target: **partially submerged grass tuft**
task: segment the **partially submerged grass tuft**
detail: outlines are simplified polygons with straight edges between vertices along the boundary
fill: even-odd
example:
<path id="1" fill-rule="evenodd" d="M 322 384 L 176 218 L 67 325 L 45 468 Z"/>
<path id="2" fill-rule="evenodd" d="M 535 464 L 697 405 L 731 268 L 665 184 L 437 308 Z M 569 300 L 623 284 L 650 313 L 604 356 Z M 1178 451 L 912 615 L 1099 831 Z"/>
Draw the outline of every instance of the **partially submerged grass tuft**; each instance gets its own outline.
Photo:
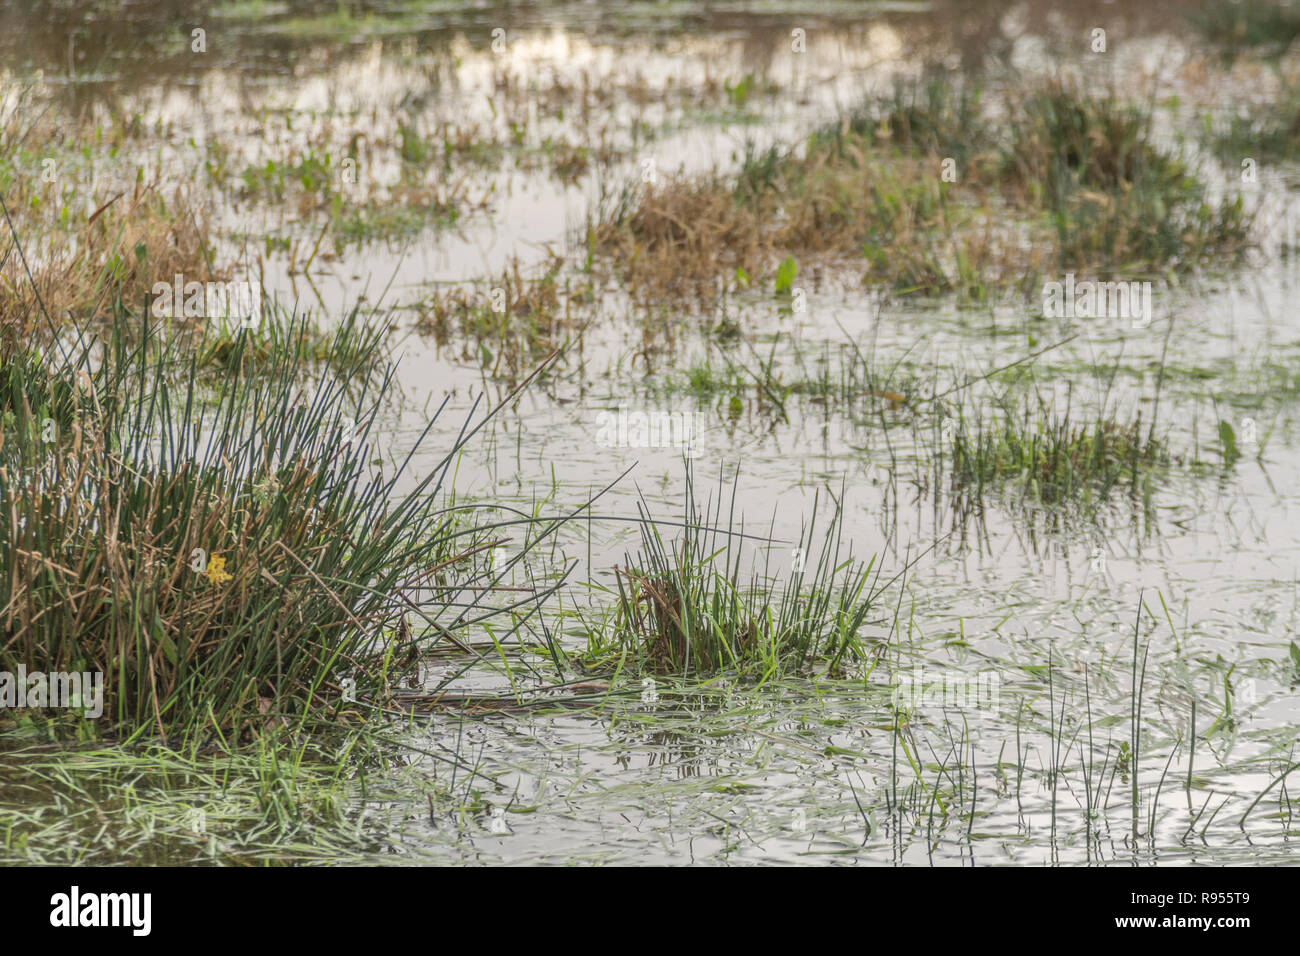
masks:
<path id="1" fill-rule="evenodd" d="M 795 547 L 779 549 L 780 570 L 751 583 L 742 581 L 741 563 L 746 536 L 733 526 L 721 527 L 721 498 L 713 510 L 699 511 L 689 477 L 685 513 L 677 539 L 668 542 L 642 502 L 641 509 L 641 552 L 637 559 L 616 570 L 618 595 L 612 620 L 590 629 L 587 662 L 592 668 L 609 669 L 629 664 L 640 673 L 709 674 L 731 670 L 766 679 L 784 673 L 805 672 L 817 665 L 838 676 L 849 662 L 863 661 L 869 654 L 866 627 L 880 623 L 870 617 L 878 608 L 882 588 L 874 559 L 864 565 L 843 551 L 841 511 L 837 508 L 814 560 L 815 521 L 809 524 Z"/>
<path id="2" fill-rule="evenodd" d="M 1286 160 L 1293 156 L 1300 145 L 1300 90 L 1288 87 L 1268 103 L 1242 112 L 1235 112 L 1225 125 L 1215 128 L 1207 121 L 1209 138 L 1216 155 L 1231 170 L 1240 170 L 1244 160 L 1252 159 L 1258 162 Z"/>
<path id="3" fill-rule="evenodd" d="M 210 233 L 205 210 L 180 188 L 167 197 L 155 186 L 137 188 L 133 194 L 103 194 L 103 202 L 87 213 L 65 214 L 67 207 L 58 213 L 58 221 L 48 221 L 33 210 L 31 204 L 9 194 L 4 204 L 16 230 L 29 237 L 21 254 L 11 247 L 0 263 L 0 322 L 26 336 L 47 331 L 50 319 L 62 324 L 111 321 L 117 302 L 140 307 L 159 278 L 183 274 L 188 281 L 211 281 L 222 277 L 213 260 Z M 0 230 L 9 233 L 9 223 L 0 221 Z"/>
<path id="4" fill-rule="evenodd" d="M 224 375 L 239 371 L 249 375 L 278 370 L 277 356 L 293 355 L 302 368 L 319 368 L 332 365 L 344 369 L 379 371 L 387 359 L 387 324 L 379 314 L 363 313 L 360 305 L 356 305 L 331 328 L 327 328 L 318 320 L 307 314 L 294 315 L 283 310 L 268 297 L 268 309 L 252 328 L 244 328 L 235 319 L 204 321 L 196 329 L 175 329 L 176 338 L 194 351 L 197 369 L 210 375 Z"/>
<path id="5" fill-rule="evenodd" d="M 466 351 L 464 355 L 495 373 L 517 378 L 536 361 L 564 346 L 572 337 L 579 336 L 591 318 L 596 292 L 591 282 L 563 276 L 564 258 L 556 256 L 534 272 L 522 272 L 518 260 L 509 263 L 500 273 L 471 284 L 460 284 L 433 291 L 415 305 L 417 330 L 446 345 L 455 336 L 476 346 L 476 352 Z"/>
<path id="6" fill-rule="evenodd" d="M 633 294 L 647 299 L 707 297 L 735 277 L 740 289 L 759 281 L 776 283 L 783 261 L 808 257 L 847 264 L 867 258 L 870 281 L 882 281 L 901 290 L 947 291 L 959 284 L 959 269 L 944 262 L 945 236 L 950 230 L 949 188 L 919 160 L 904 160 L 883 168 L 858 151 L 824 164 L 790 159 L 790 155 L 773 150 L 749 154 L 735 185 L 718 176 L 689 180 L 671 180 L 635 193 L 625 193 L 608 216 L 592 226 L 589 236 L 593 247 L 616 262 Z"/>
<path id="7" fill-rule="evenodd" d="M 893 146 L 904 152 L 954 158 L 960 170 L 966 171 L 968 161 L 983 161 L 997 146 L 991 128 L 981 110 L 981 89 L 972 83 L 956 81 L 945 74 L 928 74 L 919 80 L 896 82 L 891 95 L 867 100 L 848 113 L 844 120 L 815 134 L 814 143 L 831 143 L 841 149 L 866 142 L 874 145 Z"/>
<path id="8" fill-rule="evenodd" d="M 1170 454 L 1139 415 L 1127 423 L 1103 418 L 1081 422 L 1068 406 L 1062 410 L 1052 409 L 1039 399 L 1027 398 L 1019 408 L 985 421 L 984 417 L 950 419 L 953 425 L 941 429 L 950 456 L 948 485 L 957 494 L 978 501 L 987 492 L 1036 504 L 1086 506 L 1106 499 L 1115 489 L 1126 488 L 1139 499 L 1149 494 L 1152 474 L 1172 462 Z"/>
<path id="9" fill-rule="evenodd" d="M 1110 97 L 1096 97 L 1066 85 L 1054 84 L 1013 101 L 1011 141 L 1003 162 L 1003 180 L 1048 215 L 1055 236 L 1059 262 L 1063 269 L 1149 274 L 1167 267 L 1187 268 L 1246 247 L 1250 222 L 1240 197 L 1214 202 L 1183 161 L 1155 147 L 1150 113 Z"/>
<path id="10" fill-rule="evenodd" d="M 283 734 L 267 735 L 252 746 L 204 753 L 193 747 L 52 748 L 35 744 L 19 730 L 0 736 L 0 760 L 8 782 L 0 808 L 4 836 L 0 840 L 0 859 L 9 864 L 109 865 L 126 862 L 142 865 L 197 865 L 306 862 L 354 853 L 368 838 L 347 811 L 346 800 L 355 788 L 319 743 L 286 741 Z M 58 814 L 41 813 L 51 791 L 60 793 Z"/>

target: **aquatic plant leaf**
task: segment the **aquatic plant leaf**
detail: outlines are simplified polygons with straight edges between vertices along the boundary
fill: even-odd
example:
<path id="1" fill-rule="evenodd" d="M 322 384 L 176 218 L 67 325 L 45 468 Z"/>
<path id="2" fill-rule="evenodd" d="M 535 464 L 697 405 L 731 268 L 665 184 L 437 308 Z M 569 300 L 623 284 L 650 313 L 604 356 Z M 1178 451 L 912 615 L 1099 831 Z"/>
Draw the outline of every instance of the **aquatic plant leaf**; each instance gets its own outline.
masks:
<path id="1" fill-rule="evenodd" d="M 789 292 L 793 284 L 797 271 L 797 265 L 795 259 L 791 256 L 786 256 L 777 269 L 775 284 L 776 293 L 780 294 Z"/>

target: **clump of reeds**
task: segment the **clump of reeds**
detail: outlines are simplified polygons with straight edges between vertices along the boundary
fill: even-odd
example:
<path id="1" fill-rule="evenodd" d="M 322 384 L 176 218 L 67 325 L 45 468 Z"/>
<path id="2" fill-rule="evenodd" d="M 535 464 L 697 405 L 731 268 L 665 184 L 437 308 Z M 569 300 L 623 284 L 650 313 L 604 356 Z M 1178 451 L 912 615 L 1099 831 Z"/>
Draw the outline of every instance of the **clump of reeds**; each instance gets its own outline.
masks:
<path id="1" fill-rule="evenodd" d="M 201 383 L 195 357 L 167 344 L 145 320 L 128 336 L 129 315 L 121 314 L 107 339 L 16 346 L 0 383 L 0 670 L 101 672 L 104 676 L 104 730 L 169 733 L 195 730 L 237 736 L 280 717 L 321 717 L 345 707 L 344 679 L 354 681 L 355 699 L 377 701 L 416 663 L 421 633 L 445 635 L 492 611 L 483 605 L 494 580 L 472 556 L 491 546 L 443 498 L 448 469 L 475 428 L 463 428 L 438 462 L 417 480 L 406 481 L 406 459 L 388 471 L 376 466 L 375 420 L 393 386 L 392 369 L 376 377 L 372 359 L 381 339 L 341 329 L 327 357 L 331 373 L 311 378 L 297 349 L 271 353 L 257 375 L 244 373 L 248 334 L 240 333 L 227 378 L 216 391 Z"/>
<path id="2" fill-rule="evenodd" d="M 743 581 L 741 566 L 746 536 L 730 520 L 725 528 L 720 524 L 722 500 L 702 511 L 697 507 L 693 483 L 688 475 L 685 513 L 676 539 L 668 542 L 642 502 L 641 507 L 641 553 L 617 571 L 618 597 L 613 619 L 591 630 L 588 660 L 594 667 L 630 664 L 645 672 L 701 675 L 730 669 L 761 676 L 803 671 L 815 665 L 839 674 L 846 662 L 866 657 L 867 626 L 880 623 L 869 618 L 877 608 L 882 588 L 874 559 L 863 565 L 843 550 L 841 514 L 838 507 L 821 541 L 820 553 L 814 560 L 815 520 L 808 525 L 796 546 L 788 548 L 777 575 L 766 561 L 762 574 L 751 583 Z"/>
<path id="3" fill-rule="evenodd" d="M 247 329 L 236 319 L 219 317 L 172 327 L 171 334 L 178 343 L 193 351 L 199 372 L 224 375 L 237 371 L 247 374 L 259 374 L 277 369 L 277 358 L 292 353 L 303 367 L 319 368 L 332 363 L 348 368 L 376 371 L 387 361 L 387 325 L 376 313 L 363 318 L 358 304 L 331 329 L 307 314 L 291 315 L 272 307 Z"/>

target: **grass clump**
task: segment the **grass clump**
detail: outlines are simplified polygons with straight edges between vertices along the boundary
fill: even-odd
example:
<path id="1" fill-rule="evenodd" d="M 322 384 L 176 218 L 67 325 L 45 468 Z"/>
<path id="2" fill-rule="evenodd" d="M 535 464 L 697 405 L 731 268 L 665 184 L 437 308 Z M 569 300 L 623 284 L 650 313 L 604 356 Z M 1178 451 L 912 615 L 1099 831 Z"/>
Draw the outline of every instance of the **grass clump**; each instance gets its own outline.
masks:
<path id="1" fill-rule="evenodd" d="M 972 84 L 955 82 L 947 76 L 930 74 L 915 82 L 897 82 L 889 96 L 868 100 L 849 113 L 845 120 L 814 134 L 814 144 L 833 144 L 838 149 L 860 147 L 863 142 L 879 146 L 892 146 L 903 152 L 953 157 L 962 169 L 972 160 L 989 158 L 996 143 L 981 108 L 981 90 Z"/>
<path id="2" fill-rule="evenodd" d="M 383 701 L 391 685 L 417 663 L 411 620 L 431 623 L 456 600 L 458 581 L 479 578 L 468 569 L 476 535 L 440 499 L 448 467 L 474 429 L 467 429 L 422 480 L 402 484 L 404 465 L 385 475 L 370 435 L 393 384 L 391 368 L 376 383 L 367 354 L 347 356 L 347 332 L 337 338 L 327 374 L 310 381 L 296 352 L 270 355 L 263 375 L 243 375 L 245 338 L 237 344 L 230 375 L 213 398 L 200 383 L 196 359 L 156 343 L 157 332 L 144 325 L 134 338 L 116 330 L 131 321 L 123 315 L 110 338 L 57 349 L 22 348 L 7 369 L 0 475 L 0 670 L 97 671 L 103 674 L 103 733 L 213 731 L 234 738 L 280 718 L 321 717 L 343 711 L 342 674 L 355 679 L 356 698 Z M 440 632 L 464 625 L 464 610 Z"/>
<path id="3" fill-rule="evenodd" d="M 1031 206 L 1045 210 L 1055 233 L 1058 258 L 1063 268 L 1111 272 L 1118 269 L 1147 273 L 1169 266 L 1185 268 L 1245 247 L 1250 224 L 1240 197 L 1215 203 L 1182 161 L 1154 146 L 1150 113 L 1108 97 L 1100 99 L 1064 85 L 1055 84 L 1019 99 L 1012 111 L 1011 140 L 1003 162 L 1003 180 L 1025 197 Z"/>
<path id="4" fill-rule="evenodd" d="M 623 196 L 612 213 L 589 232 L 591 245 L 617 263 L 633 293 L 644 298 L 692 298 L 708 295 L 733 276 L 737 287 L 777 283 L 782 263 L 792 258 L 869 262 L 869 281 L 882 281 L 900 290 L 947 291 L 957 287 L 960 273 L 943 259 L 953 212 L 947 187 L 918 160 L 883 168 L 858 151 L 832 163 L 793 163 L 777 149 L 764 153 L 750 153 L 735 185 L 719 177 L 688 181 L 676 180 Z"/>
<path id="5" fill-rule="evenodd" d="M 1300 91 L 1290 87 L 1271 102 L 1243 113 L 1235 113 L 1224 127 L 1207 129 L 1208 137 L 1216 156 L 1230 168 L 1240 168 L 1243 161 L 1249 158 L 1259 162 L 1285 160 L 1294 155 L 1300 144 Z"/>
<path id="6" fill-rule="evenodd" d="M 603 203 L 587 235 L 592 250 L 613 262 L 634 292 L 653 299 L 714 296 L 734 278 L 741 289 L 793 258 L 802 266 L 866 261 L 865 284 L 902 293 L 953 293 L 966 302 L 983 302 L 999 289 L 1037 295 L 1048 267 L 1105 274 L 1120 270 L 1143 274 L 1190 269 L 1245 249 L 1251 224 L 1240 198 L 1215 202 L 1182 161 L 1156 147 L 1150 114 L 1110 97 L 1096 98 L 1068 85 L 1053 82 L 1005 99 L 1011 131 L 998 138 L 982 116 L 979 91 L 932 76 L 868 103 L 793 148 L 749 149 L 735 177 L 713 174 L 625 188 L 615 201 Z"/>
<path id="7" fill-rule="evenodd" d="M 309 148 L 303 155 L 283 160 L 268 159 L 265 164 L 253 164 L 246 167 L 240 176 L 243 194 L 247 196 L 260 195 L 282 201 L 290 191 L 297 189 L 309 194 L 318 193 L 328 196 L 333 192 L 340 174 L 336 168 L 333 156 L 327 152 L 317 152 Z"/>
<path id="8" fill-rule="evenodd" d="M 373 316 L 368 323 L 361 315 L 360 306 L 355 306 L 333 329 L 327 328 L 306 314 L 297 317 L 273 307 L 249 330 L 233 320 L 206 321 L 196 329 L 177 329 L 178 339 L 193 349 L 197 369 L 210 375 L 223 375 L 238 371 L 248 375 L 277 370 L 277 357 L 292 355 L 303 368 L 327 366 L 332 363 L 340 368 L 378 371 L 386 359 L 386 325 Z"/>
<path id="9" fill-rule="evenodd" d="M 981 275 L 995 272 L 1001 251 L 987 230 L 969 229 L 970 212 L 954 200 L 953 184 L 942 176 L 945 159 L 969 163 L 988 146 L 975 89 L 932 78 L 915 85 L 898 85 L 891 99 L 874 100 L 814 135 L 798 148 L 748 149 L 735 179 L 714 175 L 625 190 L 615 203 L 607 205 L 589 232 L 589 243 L 618 264 L 632 290 L 648 297 L 684 298 L 713 292 L 721 279 L 733 276 L 741 289 L 769 275 L 780 288 L 782 263 L 821 259 L 843 264 L 867 260 L 866 282 L 904 292 L 959 292 L 977 300 L 985 297 Z"/>
<path id="10" fill-rule="evenodd" d="M 804 531 L 780 580 L 765 573 L 757 584 L 747 585 L 740 579 L 744 532 L 720 527 L 721 498 L 713 511 L 698 511 L 689 475 L 685 514 L 677 540 L 667 543 L 643 503 L 640 507 L 642 549 L 636 561 L 616 569 L 618 594 L 612 621 L 589 630 L 588 666 L 599 670 L 630 665 L 639 672 L 706 675 L 732 670 L 766 679 L 779 674 L 808 672 L 815 664 L 838 676 L 848 662 L 864 660 L 868 654 L 864 628 L 880 622 L 868 619 L 877 608 L 882 588 L 874 559 L 864 566 L 842 551 L 842 522 L 838 508 L 824 537 L 819 558 L 810 557 L 816 530 L 815 520 Z"/>
<path id="11" fill-rule="evenodd" d="M 48 327 L 48 319 L 108 322 L 114 314 L 114 303 L 144 303 L 157 277 L 183 274 L 187 280 L 207 282 L 221 278 L 212 256 L 207 219 L 201 207 L 179 188 L 166 198 L 158 187 L 140 187 L 131 195 L 103 195 L 103 202 L 89 213 L 66 216 L 60 211 L 55 222 L 33 211 L 32 205 L 5 199 L 4 210 L 16 230 L 28 237 L 21 255 L 15 250 L 0 263 L 0 323 L 25 335 Z"/>
<path id="12" fill-rule="evenodd" d="M 428 141 L 418 138 L 408 127 L 401 126 L 393 152 L 401 161 L 398 180 L 382 185 L 361 174 L 356 144 L 334 153 L 312 149 L 285 159 L 271 159 L 244 168 L 235 198 L 288 208 L 292 199 L 300 218 L 327 212 L 337 248 L 376 241 L 407 239 L 431 228 L 442 229 L 453 227 L 468 213 L 486 207 L 486 192 L 476 198 L 469 195 L 469 173 L 452 178 L 441 165 Z"/>
<path id="13" fill-rule="evenodd" d="M 119 301 L 133 308 L 146 301 L 155 281 L 182 275 L 189 281 L 223 280 L 224 266 L 216 261 L 210 199 L 197 194 L 188 184 L 164 182 L 160 171 L 147 172 L 148 162 L 136 165 L 124 158 L 133 123 L 125 119 L 107 128 L 88 125 L 84 116 L 70 115 L 29 87 L 17 89 L 0 108 L 0 228 L 7 234 L 0 260 L 0 323 L 8 333 L 22 338 L 49 333 L 53 327 L 111 322 Z M 9 238 L 23 235 L 22 248 Z"/>
<path id="14" fill-rule="evenodd" d="M 346 205 L 339 201 L 335 202 L 335 234 L 340 248 L 382 240 L 399 240 L 419 235 L 427 229 L 444 229 L 457 225 L 466 207 L 463 196 L 433 187 L 395 189 L 389 201 L 370 200 L 362 204 Z"/>
<path id="15" fill-rule="evenodd" d="M 950 456 L 949 486 L 961 496 L 980 501 L 988 491 L 1045 505 L 1086 505 L 1107 499 L 1114 489 L 1126 485 L 1133 494 L 1144 498 L 1150 490 L 1150 478 L 1157 469 L 1172 462 L 1167 450 L 1143 424 L 1140 415 L 1126 423 L 1106 419 L 1081 424 L 1068 407 L 1058 413 L 1039 400 L 1028 399 L 1018 411 L 996 420 L 950 418 L 941 433 Z"/>

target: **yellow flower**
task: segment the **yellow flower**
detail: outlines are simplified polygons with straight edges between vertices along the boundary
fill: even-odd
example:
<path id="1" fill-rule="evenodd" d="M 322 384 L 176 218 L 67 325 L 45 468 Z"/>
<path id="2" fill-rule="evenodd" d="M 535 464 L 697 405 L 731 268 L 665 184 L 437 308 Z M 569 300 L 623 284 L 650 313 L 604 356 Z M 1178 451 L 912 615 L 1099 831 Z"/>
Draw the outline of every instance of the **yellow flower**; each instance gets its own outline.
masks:
<path id="1" fill-rule="evenodd" d="M 232 578 L 232 575 L 225 571 L 226 558 L 222 557 L 212 556 L 209 560 L 205 575 L 214 584 L 219 584 Z"/>

